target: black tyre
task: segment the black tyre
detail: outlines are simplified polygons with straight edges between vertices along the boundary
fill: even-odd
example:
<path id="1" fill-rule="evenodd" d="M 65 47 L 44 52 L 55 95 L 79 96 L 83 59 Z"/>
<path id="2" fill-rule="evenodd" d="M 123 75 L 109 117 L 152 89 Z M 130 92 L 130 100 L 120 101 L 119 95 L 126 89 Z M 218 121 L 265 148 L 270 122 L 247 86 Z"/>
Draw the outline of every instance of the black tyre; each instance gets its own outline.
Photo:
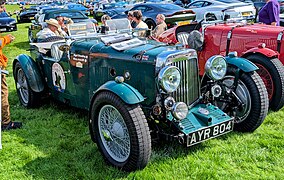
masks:
<path id="1" fill-rule="evenodd" d="M 267 57 L 259 55 L 251 55 L 246 58 L 248 59 L 254 63 L 259 67 L 258 73 L 262 79 L 267 89 L 270 104 L 269 107 L 270 109 L 276 111 L 282 108 L 284 104 L 284 69 L 283 65 L 280 61 L 280 60 L 276 58 L 270 59 Z"/>
<path id="2" fill-rule="evenodd" d="M 96 98 L 92 106 L 91 112 L 90 131 L 92 138 L 97 144 L 100 151 L 107 162 L 114 166 L 122 169 L 126 171 L 131 171 L 144 168 L 147 164 L 149 160 L 151 152 L 151 140 L 149 128 L 144 113 L 139 105 L 129 105 L 125 103 L 117 96 L 110 92 L 101 92 Z"/>
<path id="3" fill-rule="evenodd" d="M 145 22 L 148 26 L 149 29 L 154 29 L 156 26 L 155 20 L 154 22 L 152 19 L 147 19 Z"/>
<path id="4" fill-rule="evenodd" d="M 229 66 L 227 73 L 225 77 L 222 81 L 222 84 L 225 85 L 225 89 L 226 93 L 230 93 L 231 97 L 236 97 L 232 98 L 230 103 L 224 102 L 217 102 L 218 107 L 223 110 L 230 115 L 235 117 L 235 124 L 234 129 L 238 131 L 245 132 L 251 132 L 258 128 L 261 125 L 267 114 L 268 110 L 269 103 L 268 98 L 267 91 L 263 82 L 259 75 L 256 72 L 242 73 L 239 78 L 238 85 L 235 92 L 233 89 L 233 85 L 235 77 L 235 68 Z M 242 105 L 236 105 L 237 101 L 241 101 Z"/>
<path id="5" fill-rule="evenodd" d="M 39 105 L 40 93 L 34 92 L 31 88 L 24 72 L 19 62 L 17 62 L 14 67 L 13 74 L 14 72 L 14 77 L 17 90 L 17 93 L 20 101 L 22 105 L 28 108 L 35 107 Z"/>

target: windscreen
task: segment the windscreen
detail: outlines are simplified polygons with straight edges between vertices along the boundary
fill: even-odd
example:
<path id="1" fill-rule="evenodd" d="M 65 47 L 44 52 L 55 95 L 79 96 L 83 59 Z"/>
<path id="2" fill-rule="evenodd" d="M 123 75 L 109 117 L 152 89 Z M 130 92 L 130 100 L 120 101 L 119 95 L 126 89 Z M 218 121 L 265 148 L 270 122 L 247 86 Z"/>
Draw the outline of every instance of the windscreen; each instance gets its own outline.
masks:
<path id="1" fill-rule="evenodd" d="M 110 27 L 109 28 L 109 31 L 124 30 L 131 29 L 131 26 L 129 20 L 125 18 L 121 18 L 123 19 L 119 19 L 107 20 L 106 22 L 106 26 Z"/>
<path id="2" fill-rule="evenodd" d="M 77 35 L 81 35 L 94 34 L 96 33 L 96 29 L 94 24 L 91 22 L 82 22 L 78 23 L 70 24 L 68 26 L 68 31 L 70 36 Z"/>

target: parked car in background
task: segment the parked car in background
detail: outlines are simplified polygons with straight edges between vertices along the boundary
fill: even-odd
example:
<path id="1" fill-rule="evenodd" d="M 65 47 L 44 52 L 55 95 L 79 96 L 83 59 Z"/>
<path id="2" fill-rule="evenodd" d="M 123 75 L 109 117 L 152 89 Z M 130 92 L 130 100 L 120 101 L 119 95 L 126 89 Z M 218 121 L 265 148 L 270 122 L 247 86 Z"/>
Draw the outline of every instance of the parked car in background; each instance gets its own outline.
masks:
<path id="1" fill-rule="evenodd" d="M 54 8 L 56 9 L 47 10 L 44 14 L 39 15 L 39 16 L 36 20 L 32 22 L 31 26 L 29 28 L 28 33 L 29 41 L 31 42 L 35 42 L 37 41 L 36 36 L 37 33 L 46 26 L 46 22 L 45 21 L 50 19 L 51 18 L 55 18 L 60 15 L 61 16 L 65 17 L 70 18 L 74 21 L 72 22 L 82 22 L 87 21 L 97 24 L 97 21 L 94 19 L 89 19 L 82 11 L 76 10 L 62 9 L 58 9 Z"/>
<path id="2" fill-rule="evenodd" d="M 32 19 L 33 21 L 35 17 L 34 17 L 37 13 L 38 12 L 36 8 L 29 8 L 21 10 L 19 14 L 17 14 L 16 19 L 17 17 L 17 21 L 18 23 L 27 22 L 31 22 Z"/>
<path id="3" fill-rule="evenodd" d="M 248 0 L 250 1 L 246 0 L 239 0 L 246 3 L 250 3 L 251 5 L 251 3 L 255 6 L 256 10 L 256 17 L 258 14 L 258 13 L 262 7 L 266 4 L 266 0 Z M 284 12 L 284 0 L 278 0 L 280 7 L 280 14 L 283 14 Z M 255 19 L 258 20 L 257 18 Z"/>
<path id="4" fill-rule="evenodd" d="M 257 65 L 259 69 L 258 73 L 264 82 L 266 86 L 270 103 L 270 108 L 275 111 L 281 109 L 284 104 L 284 69 L 283 65 L 284 61 L 284 48 L 283 27 L 277 27 L 268 25 L 260 24 L 232 23 L 227 22 L 221 23 L 212 22 L 208 24 L 204 24 L 202 29 L 200 23 L 196 25 L 195 23 L 175 27 L 167 30 L 162 34 L 161 34 L 159 39 L 160 41 L 174 44 L 183 39 L 192 38 L 196 39 L 196 37 L 189 37 L 189 34 L 194 30 L 199 30 L 204 38 L 204 43 L 198 43 L 202 45 L 202 49 L 199 49 L 198 55 L 202 75 L 204 72 L 203 68 L 206 60 L 211 54 L 218 54 L 225 55 L 229 52 L 235 51 L 242 57 L 246 58 Z"/>
<path id="5" fill-rule="evenodd" d="M 188 10 L 177 5 L 168 3 L 143 3 L 139 4 L 136 4 L 132 9 L 131 7 L 130 11 L 136 10 L 140 10 L 142 12 L 143 16 L 143 21 L 147 24 L 150 29 L 152 28 L 152 29 L 156 27 L 156 18 L 157 14 L 164 14 L 166 18 L 166 21 L 169 27 L 176 23 L 174 22 L 179 21 L 188 20 L 188 21 L 192 19 L 193 12 L 190 10 Z M 127 16 L 128 11 L 124 14 L 117 15 L 111 18 L 115 19 L 122 18 L 126 18 Z"/>
<path id="6" fill-rule="evenodd" d="M 196 0 L 189 4 L 184 7 L 190 9 L 196 14 L 196 21 L 200 21 L 204 19 L 206 14 L 208 13 L 212 13 L 216 16 L 211 20 L 224 20 L 222 15 L 226 10 L 226 14 L 230 16 L 230 18 L 242 18 L 248 20 L 253 20 L 255 19 L 256 11 L 253 5 L 241 2 L 237 0 Z"/>
<path id="7" fill-rule="evenodd" d="M 107 14 L 111 17 L 112 17 L 118 14 L 121 14 L 128 10 L 129 9 L 127 9 L 122 6 L 126 5 L 123 3 L 109 3 L 105 4 L 100 4 L 98 8 L 96 9 L 94 9 L 94 16 L 92 17 L 98 21 L 100 21 L 102 16 L 105 14 Z"/>
<path id="8" fill-rule="evenodd" d="M 16 21 L 15 19 L 10 17 L 6 12 L 2 12 L 1 14 L 0 12 L 0 32 L 6 32 L 13 31 L 17 31 L 17 26 Z"/>
<path id="9" fill-rule="evenodd" d="M 89 9 L 84 6 L 81 4 L 71 3 L 67 3 L 69 4 L 65 4 L 63 7 L 63 8 L 73 10 L 78 10 L 82 12 L 87 16 L 90 14 Z"/>
<path id="10" fill-rule="evenodd" d="M 88 25 L 70 24 L 70 29 L 85 32 L 83 33 L 76 33 L 76 37 L 72 38 L 73 42 L 63 40 L 52 42 L 48 40 L 44 43 L 33 43 L 31 55 L 21 54 L 13 61 L 13 73 L 20 102 L 24 107 L 33 107 L 39 104 L 40 98 L 45 94 L 59 101 L 78 108 L 88 110 L 89 128 L 91 139 L 95 142 L 104 159 L 110 164 L 122 170 L 131 171 L 144 168 L 149 161 L 152 150 L 152 139 L 177 142 L 188 147 L 225 134 L 233 130 L 246 131 L 254 131 L 262 122 L 251 119 L 247 121 L 239 122 L 206 100 L 200 90 L 200 84 L 197 55 L 195 49 L 181 49 L 151 40 L 135 38 L 133 31 L 129 29 L 122 29 L 123 33 L 116 28 L 115 32 L 102 36 L 95 32 L 91 34 L 85 34 Z M 206 71 L 211 82 L 217 77 L 221 80 L 225 74 L 227 66 L 225 58 L 220 55 L 209 57 Z M 129 22 L 126 18 L 125 21 L 118 20 L 118 24 L 108 21 L 114 27 L 131 27 Z M 265 87 L 257 74 L 252 73 L 253 81 L 258 81 L 258 85 Z M 42 49 L 44 48 L 51 53 L 45 53 Z M 266 93 L 264 88 L 261 93 Z"/>

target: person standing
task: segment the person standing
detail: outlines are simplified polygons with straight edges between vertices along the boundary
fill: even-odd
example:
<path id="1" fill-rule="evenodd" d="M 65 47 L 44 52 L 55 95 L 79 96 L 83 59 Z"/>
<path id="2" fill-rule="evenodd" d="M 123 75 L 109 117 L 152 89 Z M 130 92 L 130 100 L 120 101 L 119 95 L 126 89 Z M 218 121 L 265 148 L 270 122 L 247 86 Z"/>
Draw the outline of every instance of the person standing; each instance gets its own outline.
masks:
<path id="1" fill-rule="evenodd" d="M 131 11 L 129 11 L 127 17 L 130 22 L 131 26 L 131 28 L 135 28 L 137 25 L 135 21 L 133 19 L 133 12 Z"/>
<path id="2" fill-rule="evenodd" d="M 165 16 L 162 14 L 158 14 L 156 17 L 157 26 L 155 28 L 152 33 L 152 35 L 154 38 L 158 38 L 158 36 L 164 32 L 167 28 L 167 24 L 165 22 Z"/>
<path id="3" fill-rule="evenodd" d="M 140 10 L 137 10 L 133 11 L 133 19 L 136 23 L 137 24 L 136 28 L 147 29 L 148 29 L 148 25 L 142 20 L 142 12 Z M 138 36 L 145 37 L 146 35 L 146 30 L 141 30 L 138 32 Z"/>
<path id="4" fill-rule="evenodd" d="M 6 75 L 2 74 L 1 75 L 1 98 L 2 112 L 1 117 L 2 115 L 1 129 L 4 130 L 8 130 L 20 128 L 22 127 L 22 123 L 20 122 L 15 122 L 11 121 L 10 116 L 10 108 L 8 98 L 8 86 L 6 80 Z M 13 41 L 14 41 L 15 37 L 10 34 L 4 36 L 0 36 L 0 67 L 1 69 L 5 69 L 7 66 L 8 58 L 4 55 L 2 51 L 5 46 Z M 4 5 L 3 1 L 1 2 L 0 3 L 0 13 L 4 12 Z"/>
<path id="5" fill-rule="evenodd" d="M 279 18 L 280 12 L 280 6 L 277 0 L 266 0 L 266 4 L 264 6 L 259 12 L 259 22 L 261 22 L 268 25 L 279 26 L 280 24 L 280 16 Z"/>

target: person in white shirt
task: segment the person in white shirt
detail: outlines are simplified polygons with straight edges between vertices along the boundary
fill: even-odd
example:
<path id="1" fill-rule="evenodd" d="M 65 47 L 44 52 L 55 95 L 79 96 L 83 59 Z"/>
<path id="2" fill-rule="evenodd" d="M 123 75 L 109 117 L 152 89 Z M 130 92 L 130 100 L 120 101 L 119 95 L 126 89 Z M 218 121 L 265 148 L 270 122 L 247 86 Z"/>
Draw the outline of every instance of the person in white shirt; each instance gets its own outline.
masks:
<path id="1" fill-rule="evenodd" d="M 56 36 L 61 36 L 63 37 L 67 35 L 61 28 L 61 27 L 56 19 L 52 19 L 52 18 L 48 20 L 46 20 L 47 26 L 47 27 L 43 29 L 39 32 L 36 34 L 38 41 L 44 40 L 45 39 L 49 37 Z"/>
<path id="2" fill-rule="evenodd" d="M 144 22 L 143 23 L 142 16 L 143 18 L 142 13 L 140 10 L 136 10 L 134 11 L 133 12 L 133 19 L 136 23 L 138 25 L 134 28 L 139 28 L 148 29 L 148 25 Z M 138 36 L 145 37 L 146 35 L 146 30 L 142 30 L 138 32 Z"/>

